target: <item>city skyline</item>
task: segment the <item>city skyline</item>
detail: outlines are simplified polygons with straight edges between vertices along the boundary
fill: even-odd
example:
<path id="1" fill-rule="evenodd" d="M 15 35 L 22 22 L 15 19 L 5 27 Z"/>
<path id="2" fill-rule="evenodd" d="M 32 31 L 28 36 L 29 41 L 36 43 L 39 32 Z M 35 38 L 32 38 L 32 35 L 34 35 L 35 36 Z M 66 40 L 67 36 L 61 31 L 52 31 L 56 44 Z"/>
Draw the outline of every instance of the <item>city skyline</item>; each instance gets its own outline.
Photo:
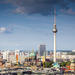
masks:
<path id="1" fill-rule="evenodd" d="M 73 0 L 64 0 L 66 1 L 59 0 L 61 1 L 57 0 L 58 1 L 52 0 L 40 0 L 42 1 L 33 0 L 29 1 L 25 0 L 26 1 L 22 0 L 23 1 L 17 0 L 2 0 L 2 1 L 0 0 L 0 49 L 11 49 L 9 50 L 16 49 L 28 49 L 30 50 L 34 48 L 36 50 L 37 50 L 40 44 L 46 44 L 47 51 L 48 50 L 53 50 L 53 35 L 52 31 L 54 22 L 54 18 L 53 11 L 56 6 L 57 17 L 56 15 L 56 24 L 59 31 L 57 34 L 56 38 L 57 40 L 57 50 L 66 49 L 66 50 L 70 50 L 75 49 L 75 20 L 74 22 L 75 16 L 75 1 Z"/>

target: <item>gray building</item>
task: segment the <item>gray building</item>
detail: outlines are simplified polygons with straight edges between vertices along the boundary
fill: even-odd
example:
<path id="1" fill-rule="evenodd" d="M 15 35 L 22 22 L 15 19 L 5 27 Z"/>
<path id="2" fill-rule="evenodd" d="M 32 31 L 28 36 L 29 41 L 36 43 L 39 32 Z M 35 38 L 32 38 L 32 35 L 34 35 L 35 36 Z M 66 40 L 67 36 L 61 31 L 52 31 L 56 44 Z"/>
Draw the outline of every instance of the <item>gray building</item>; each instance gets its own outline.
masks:
<path id="1" fill-rule="evenodd" d="M 39 51 L 38 52 L 39 56 L 42 56 L 46 54 L 46 45 L 40 45 L 39 47 Z"/>

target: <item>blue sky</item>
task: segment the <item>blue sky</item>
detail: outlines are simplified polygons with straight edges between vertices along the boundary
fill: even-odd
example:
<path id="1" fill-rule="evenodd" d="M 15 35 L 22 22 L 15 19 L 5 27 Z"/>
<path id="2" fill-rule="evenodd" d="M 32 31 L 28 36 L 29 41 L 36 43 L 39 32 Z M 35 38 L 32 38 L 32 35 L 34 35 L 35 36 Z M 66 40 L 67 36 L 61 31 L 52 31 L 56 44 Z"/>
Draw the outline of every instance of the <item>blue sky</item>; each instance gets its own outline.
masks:
<path id="1" fill-rule="evenodd" d="M 62 49 L 70 50 L 75 49 L 75 6 L 74 8 L 75 4 L 75 1 L 73 0 L 56 0 L 58 1 L 54 0 L 40 0 L 42 1 L 38 0 L 0 0 L 0 49 L 8 49 L 12 50 L 17 49 L 32 50 L 33 49 L 37 50 L 40 44 L 46 44 L 47 50 L 52 50 L 53 48 L 53 34 L 52 30 L 53 28 L 54 20 L 53 11 L 55 7 L 57 11 L 56 22 L 57 28 L 58 30 L 57 35 L 56 39 L 57 37 L 57 49 L 61 50 Z"/>

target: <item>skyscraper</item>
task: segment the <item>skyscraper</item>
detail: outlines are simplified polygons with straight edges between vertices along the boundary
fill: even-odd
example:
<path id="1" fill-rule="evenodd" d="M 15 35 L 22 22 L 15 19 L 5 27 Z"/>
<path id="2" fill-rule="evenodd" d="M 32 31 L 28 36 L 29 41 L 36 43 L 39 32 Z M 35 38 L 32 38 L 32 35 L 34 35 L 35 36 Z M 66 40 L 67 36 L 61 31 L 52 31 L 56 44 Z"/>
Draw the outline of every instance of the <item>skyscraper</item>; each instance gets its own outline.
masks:
<path id="1" fill-rule="evenodd" d="M 46 45 L 40 45 L 39 47 L 39 51 L 38 52 L 39 56 L 42 56 L 46 54 Z"/>

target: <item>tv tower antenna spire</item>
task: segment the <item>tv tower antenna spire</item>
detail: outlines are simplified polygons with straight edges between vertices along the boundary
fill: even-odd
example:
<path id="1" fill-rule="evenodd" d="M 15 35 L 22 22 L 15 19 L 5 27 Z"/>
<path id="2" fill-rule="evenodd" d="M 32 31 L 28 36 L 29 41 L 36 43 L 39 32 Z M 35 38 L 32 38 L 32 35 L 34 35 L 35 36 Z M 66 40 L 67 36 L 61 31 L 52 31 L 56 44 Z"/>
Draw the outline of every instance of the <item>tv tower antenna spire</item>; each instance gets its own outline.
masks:
<path id="1" fill-rule="evenodd" d="M 54 57 L 53 61 L 56 62 L 56 35 L 57 31 L 56 26 L 56 9 L 54 9 L 54 23 L 53 27 L 54 39 Z"/>

